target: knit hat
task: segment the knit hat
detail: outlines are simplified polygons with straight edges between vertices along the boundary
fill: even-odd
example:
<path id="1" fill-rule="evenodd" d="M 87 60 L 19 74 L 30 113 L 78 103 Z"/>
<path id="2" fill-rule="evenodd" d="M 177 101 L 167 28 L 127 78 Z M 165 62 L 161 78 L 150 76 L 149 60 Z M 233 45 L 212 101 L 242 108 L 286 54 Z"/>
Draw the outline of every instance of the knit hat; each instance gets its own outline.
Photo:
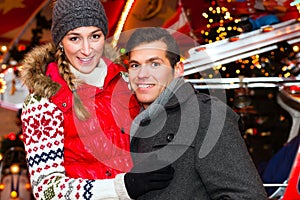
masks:
<path id="1" fill-rule="evenodd" d="M 101 4 L 100 0 L 57 0 L 54 6 L 52 14 L 52 25 L 51 30 L 52 34 L 52 38 L 56 46 L 57 46 L 62 39 L 67 33 L 69 31 L 76 28 L 86 26 L 95 26 L 100 28 L 106 37 L 108 30 L 108 24 L 106 14 L 102 4 Z"/>

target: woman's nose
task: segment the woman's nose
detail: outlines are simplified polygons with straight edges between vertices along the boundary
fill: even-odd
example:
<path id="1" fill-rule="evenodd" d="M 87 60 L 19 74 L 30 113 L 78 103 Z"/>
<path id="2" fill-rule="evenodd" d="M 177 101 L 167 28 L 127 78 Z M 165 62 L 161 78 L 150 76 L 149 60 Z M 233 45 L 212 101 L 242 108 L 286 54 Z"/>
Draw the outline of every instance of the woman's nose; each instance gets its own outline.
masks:
<path id="1" fill-rule="evenodd" d="M 82 54 L 86 55 L 90 55 L 91 51 L 91 46 L 89 42 L 89 41 L 84 40 L 82 46 L 81 50 Z"/>

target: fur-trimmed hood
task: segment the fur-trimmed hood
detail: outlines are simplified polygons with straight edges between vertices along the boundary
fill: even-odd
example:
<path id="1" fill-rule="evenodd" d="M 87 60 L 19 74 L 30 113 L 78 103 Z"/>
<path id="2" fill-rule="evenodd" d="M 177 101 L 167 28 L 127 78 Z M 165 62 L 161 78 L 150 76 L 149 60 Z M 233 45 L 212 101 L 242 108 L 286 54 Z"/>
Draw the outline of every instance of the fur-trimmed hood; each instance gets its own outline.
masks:
<path id="1" fill-rule="evenodd" d="M 53 43 L 48 43 L 36 47 L 28 53 L 25 56 L 23 60 L 23 65 L 21 71 L 21 79 L 23 83 L 28 89 L 30 92 L 42 97 L 46 97 L 48 98 L 55 94 L 59 90 L 60 86 L 58 83 L 52 81 L 50 77 L 46 76 L 47 65 L 51 62 L 55 62 L 55 56 L 56 48 Z M 121 63 L 120 56 L 117 52 L 110 44 L 106 43 L 104 49 L 103 55 L 116 63 Z"/>

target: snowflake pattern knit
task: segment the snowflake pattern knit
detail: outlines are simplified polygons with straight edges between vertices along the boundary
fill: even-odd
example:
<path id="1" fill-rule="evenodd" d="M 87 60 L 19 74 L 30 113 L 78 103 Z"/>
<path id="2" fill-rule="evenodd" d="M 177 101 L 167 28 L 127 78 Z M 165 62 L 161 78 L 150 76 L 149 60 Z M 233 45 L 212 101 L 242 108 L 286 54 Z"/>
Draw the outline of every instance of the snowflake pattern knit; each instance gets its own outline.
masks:
<path id="1" fill-rule="evenodd" d="M 25 101 L 23 107 L 23 112 L 22 116 L 24 139 L 25 148 L 27 153 L 27 160 L 33 193 L 36 199 L 46 200 L 63 199 L 80 199 L 84 200 L 103 199 L 128 199 L 118 196 L 118 184 L 123 181 L 124 174 L 117 175 L 115 179 L 91 180 L 76 178 L 70 178 L 65 175 L 64 160 L 64 153 L 63 149 L 64 145 L 63 115 L 62 111 L 58 109 L 56 105 L 52 103 L 46 98 L 40 98 L 34 95 L 29 95 Z"/>

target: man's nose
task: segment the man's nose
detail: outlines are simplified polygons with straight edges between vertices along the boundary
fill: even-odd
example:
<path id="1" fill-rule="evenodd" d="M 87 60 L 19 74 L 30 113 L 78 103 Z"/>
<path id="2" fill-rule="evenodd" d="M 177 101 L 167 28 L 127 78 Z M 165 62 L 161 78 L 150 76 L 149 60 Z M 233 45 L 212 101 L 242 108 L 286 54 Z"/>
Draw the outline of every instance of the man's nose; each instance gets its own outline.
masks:
<path id="1" fill-rule="evenodd" d="M 150 73 L 149 66 L 148 68 L 147 64 L 145 64 L 141 66 L 138 72 L 138 77 L 141 78 L 148 77 Z"/>

